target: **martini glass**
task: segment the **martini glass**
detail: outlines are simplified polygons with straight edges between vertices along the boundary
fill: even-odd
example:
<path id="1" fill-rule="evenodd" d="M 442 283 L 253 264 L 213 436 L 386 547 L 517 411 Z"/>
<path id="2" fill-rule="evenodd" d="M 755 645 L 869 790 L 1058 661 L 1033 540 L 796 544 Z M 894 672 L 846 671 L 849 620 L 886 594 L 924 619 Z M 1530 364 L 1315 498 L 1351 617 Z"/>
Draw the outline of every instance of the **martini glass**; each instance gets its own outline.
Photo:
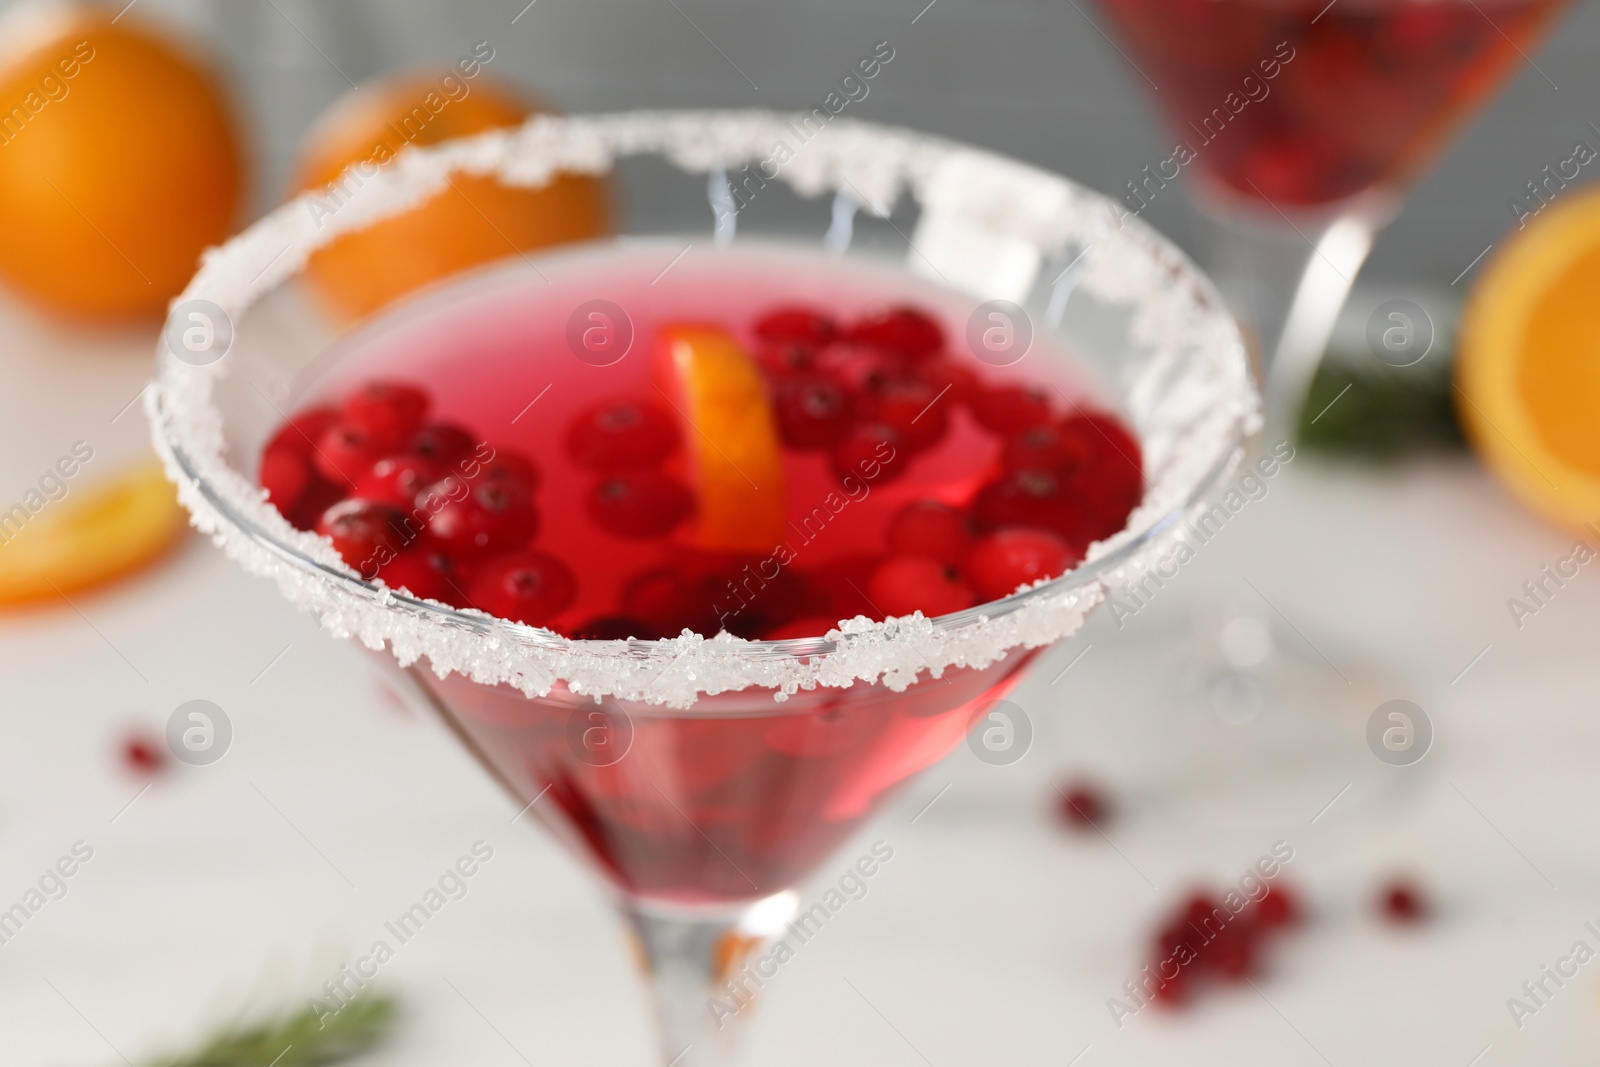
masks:
<path id="1" fill-rule="evenodd" d="M 1136 212 L 1184 169 L 1195 170 L 1195 201 L 1218 230 L 1210 269 L 1251 328 L 1263 366 L 1270 432 L 1290 434 L 1338 315 L 1378 230 L 1392 218 L 1406 187 L 1429 166 L 1453 132 L 1521 65 L 1568 0 L 1107 0 L 1102 0 L 1140 70 L 1159 88 L 1156 97 L 1178 142 L 1172 155 L 1128 182 L 1120 196 Z M 1396 342 L 1419 324 L 1397 322 Z"/>
<path id="2" fill-rule="evenodd" d="M 147 405 L 156 446 L 196 523 L 248 570 L 274 579 L 285 597 L 411 674 L 483 766 L 594 869 L 631 929 L 659 1011 L 662 1062 L 683 1066 L 730 1062 L 745 1007 L 783 959 L 827 920 L 815 907 L 795 916 L 795 889 L 905 781 L 955 748 L 978 717 L 990 719 L 984 737 L 1006 744 L 1008 713 L 994 703 L 1039 650 L 1076 631 L 1111 583 L 1133 579 L 1172 548 L 1180 528 L 1231 470 L 1258 418 L 1242 339 L 1214 289 L 1176 249 L 1140 224 L 1122 225 L 1111 202 L 1052 174 L 943 140 L 841 119 L 802 140 L 795 117 L 758 112 L 645 112 L 580 118 L 537 117 L 523 127 L 412 151 L 384 170 L 346 175 L 347 200 L 331 217 L 304 197 L 280 208 L 212 254 L 174 308 Z M 670 640 L 579 640 L 397 593 L 350 570 L 326 540 L 294 528 L 257 490 L 250 461 L 339 343 L 313 332 L 283 288 L 314 249 L 445 189 L 453 173 L 488 175 L 535 187 L 559 171 L 624 172 L 642 157 L 663 157 L 675 167 L 636 172 L 626 216 L 659 228 L 666 202 L 683 245 L 715 249 L 755 238 L 931 278 L 972 305 L 977 336 L 1050 334 L 1038 357 L 1067 350 L 1094 371 L 1145 450 L 1145 496 L 1120 533 L 1094 545 L 1077 569 L 1006 598 L 938 618 L 854 619 L 823 637 L 768 641 L 689 634 Z M 438 303 L 466 298 L 499 275 L 493 269 L 417 298 Z M 293 321 L 303 341 L 274 343 L 255 317 Z M 774 144 L 802 142 L 773 174 Z M 636 233 L 616 239 L 617 255 L 637 255 Z M 756 167 L 776 188 L 749 196 Z M 710 191 L 690 213 L 682 188 Z M 810 228 L 797 230 L 795 206 L 809 207 Z"/>

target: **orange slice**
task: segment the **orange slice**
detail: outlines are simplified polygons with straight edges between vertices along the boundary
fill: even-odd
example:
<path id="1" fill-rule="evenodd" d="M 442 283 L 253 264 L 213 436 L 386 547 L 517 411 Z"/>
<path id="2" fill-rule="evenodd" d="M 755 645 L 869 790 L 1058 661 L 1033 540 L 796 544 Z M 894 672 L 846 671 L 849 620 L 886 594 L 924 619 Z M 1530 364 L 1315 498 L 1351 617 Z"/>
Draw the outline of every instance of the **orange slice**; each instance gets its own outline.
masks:
<path id="1" fill-rule="evenodd" d="M 710 551 L 771 553 L 784 536 L 785 480 L 776 421 L 761 373 L 752 359 L 727 332 L 712 326 L 684 324 L 663 328 L 658 359 L 658 386 L 688 424 L 684 440 L 690 459 L 690 477 L 697 494 L 697 515 L 689 541 L 696 547 Z"/>
<path id="2" fill-rule="evenodd" d="M 0 516 L 0 604 L 12 604 L 53 598 L 115 579 L 152 560 L 172 545 L 185 526 L 185 514 L 160 466 L 151 462 L 123 473 L 108 482 L 84 490 L 70 489 L 66 498 L 48 501 L 31 516 L 23 504 Z"/>
<path id="3" fill-rule="evenodd" d="M 1455 377 L 1458 407 L 1470 440 L 1497 476 L 1530 507 L 1556 522 L 1574 528 L 1600 518 L 1600 514 L 1600 366 L 1600 190 L 1565 194 L 1500 249 L 1479 280 L 1464 315 Z"/>

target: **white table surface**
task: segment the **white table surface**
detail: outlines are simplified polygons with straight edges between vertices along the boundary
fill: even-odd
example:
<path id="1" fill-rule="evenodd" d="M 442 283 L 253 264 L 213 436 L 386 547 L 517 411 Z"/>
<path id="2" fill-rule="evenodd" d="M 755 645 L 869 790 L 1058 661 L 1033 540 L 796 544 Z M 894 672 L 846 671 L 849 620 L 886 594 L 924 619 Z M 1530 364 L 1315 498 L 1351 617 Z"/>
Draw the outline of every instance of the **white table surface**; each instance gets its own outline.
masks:
<path id="1" fill-rule="evenodd" d="M 1595 961 L 1518 1030 L 1505 1004 L 1521 985 L 1600 923 L 1600 794 L 1594 563 L 1518 631 L 1504 602 L 1573 541 L 1532 519 L 1467 462 L 1426 462 L 1376 474 L 1298 458 L 1122 633 L 1105 616 L 1042 660 L 1013 698 L 1033 715 L 1038 736 L 1020 764 L 991 768 L 962 748 L 912 785 L 820 877 L 827 880 L 876 837 L 892 841 L 896 856 L 851 905 L 779 973 L 749 1038 L 750 1064 L 1081 1064 L 1593 1065 L 1600 1050 Z M 197 537 L 155 570 L 63 605 L 0 616 L 0 909 L 81 838 L 95 855 L 13 940 L 0 946 L 0 1061 L 9 1066 L 115 1064 L 188 1043 L 219 1021 L 304 999 L 480 838 L 496 849 L 463 899 L 448 906 L 382 970 L 408 1008 L 397 1042 L 366 1061 L 387 1066 L 651 1063 L 655 1048 L 624 942 L 586 872 L 513 808 L 436 723 L 392 689 L 362 649 L 332 639 Z M 1298 764 L 1260 747 L 1262 723 L 1237 725 L 1151 703 L 1152 684 L 1175 671 L 1164 640 L 1198 603 L 1253 594 L 1246 579 L 1355 682 Z M 77 438 L 93 442 L 98 476 L 144 447 L 138 406 L 111 422 L 146 376 L 145 336 L 69 334 L 0 308 L 0 500 L 9 503 Z M 1184 1014 L 1144 1012 L 1117 1029 L 1106 1003 L 1139 968 L 1153 923 L 1192 884 L 1230 881 L 1279 838 L 1296 848 L 1286 873 L 1315 914 L 1271 950 L 1259 988 L 1218 989 Z M 177 704 L 200 696 L 223 706 L 235 726 L 232 750 L 213 767 L 178 767 L 143 793 L 116 760 L 116 740 L 129 725 L 159 732 Z M 1417 700 L 1436 724 L 1435 750 L 1412 769 L 1387 768 L 1367 753 L 1361 732 L 1371 707 L 1391 695 Z M 1050 818 L 1051 781 L 1084 770 L 1105 779 L 1122 809 L 1106 840 L 1064 833 Z M 1396 869 L 1413 873 L 1439 897 L 1435 921 L 1400 933 L 1373 920 L 1369 899 L 1380 878 Z"/>

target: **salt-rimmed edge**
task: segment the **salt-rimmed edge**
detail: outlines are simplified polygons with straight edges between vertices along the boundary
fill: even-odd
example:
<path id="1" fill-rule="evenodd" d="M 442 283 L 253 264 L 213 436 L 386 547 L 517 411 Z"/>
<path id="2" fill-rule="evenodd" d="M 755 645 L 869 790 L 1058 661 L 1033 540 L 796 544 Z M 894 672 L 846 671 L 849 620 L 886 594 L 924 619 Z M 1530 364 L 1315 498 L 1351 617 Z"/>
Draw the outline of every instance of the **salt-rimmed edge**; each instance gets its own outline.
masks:
<path id="1" fill-rule="evenodd" d="M 481 684 L 508 684 L 531 696 L 544 696 L 560 682 L 573 692 L 687 709 L 700 696 L 754 687 L 772 688 L 778 701 L 801 689 L 878 682 L 900 692 L 924 669 L 937 678 L 949 666 L 985 668 L 1016 648 L 1038 648 L 1073 634 L 1112 583 L 1134 580 L 1177 545 L 1184 519 L 1237 462 L 1244 438 L 1259 427 L 1258 405 L 1241 338 L 1208 280 L 1172 245 L 1107 199 L 1058 176 L 991 153 L 905 130 L 839 118 L 779 169 L 779 176 L 807 197 L 845 190 L 872 205 L 892 205 L 903 194 L 1049 252 L 1083 248 L 1082 288 L 1101 301 L 1131 307 L 1130 339 L 1146 349 L 1144 372 L 1128 393 L 1137 426 L 1150 454 L 1163 456 L 1125 530 L 1091 547 L 1086 561 L 1071 573 L 989 604 L 934 620 L 917 615 L 877 621 L 857 616 L 823 638 L 770 642 L 690 634 L 659 641 L 584 641 L 399 594 L 355 577 L 324 538 L 291 527 L 256 486 L 226 463 L 222 417 L 212 394 L 229 361 L 193 367 L 158 346 L 156 376 L 144 399 L 157 451 L 195 525 L 251 573 L 274 578 L 288 600 L 315 614 L 328 631 L 392 653 L 403 667 L 425 658 L 441 679 L 455 671 Z M 302 194 L 203 257 L 200 271 L 174 303 L 209 299 L 238 323 L 252 303 L 303 268 L 309 254 L 338 236 L 410 208 L 448 187 L 451 174 L 495 175 L 505 182 L 537 188 L 559 170 L 604 174 L 620 156 L 658 153 L 685 170 L 703 172 L 765 160 L 799 117 L 761 111 L 699 111 L 532 118 L 524 126 L 405 151 L 383 169 L 358 164 L 341 176 L 337 211 L 312 211 L 323 194 Z"/>

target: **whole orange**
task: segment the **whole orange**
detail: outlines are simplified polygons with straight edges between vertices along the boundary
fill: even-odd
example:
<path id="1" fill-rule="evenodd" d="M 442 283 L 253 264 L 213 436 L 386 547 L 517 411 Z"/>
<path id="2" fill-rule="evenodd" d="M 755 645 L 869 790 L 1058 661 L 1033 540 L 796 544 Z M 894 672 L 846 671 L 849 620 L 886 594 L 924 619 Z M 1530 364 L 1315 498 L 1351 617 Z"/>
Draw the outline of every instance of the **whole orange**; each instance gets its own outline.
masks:
<path id="1" fill-rule="evenodd" d="M 455 175 L 449 188 L 413 210 L 342 237 L 312 256 L 306 272 L 311 284 L 336 309 L 347 316 L 361 316 L 414 289 L 461 270 L 507 256 L 604 234 L 610 226 L 606 182 L 590 176 L 562 174 L 540 189 L 510 187 L 493 178 Z M 380 80 L 346 94 L 317 122 L 308 139 L 296 186 L 302 190 L 328 187 L 348 165 L 362 160 L 381 167 L 409 145 L 422 145 L 520 123 L 538 108 L 510 89 L 483 78 L 480 65 L 462 62 L 460 73 L 421 72 Z M 320 219 L 338 208 L 340 193 L 334 191 L 314 208 Z"/>
<path id="2" fill-rule="evenodd" d="M 0 28 L 0 229 L 0 277 L 35 301 L 74 317 L 105 319 L 137 317 L 161 312 L 195 272 L 201 250 L 227 236 L 239 216 L 244 166 L 235 122 L 219 83 L 195 54 L 162 32 L 94 5 L 40 6 L 14 10 Z"/>

